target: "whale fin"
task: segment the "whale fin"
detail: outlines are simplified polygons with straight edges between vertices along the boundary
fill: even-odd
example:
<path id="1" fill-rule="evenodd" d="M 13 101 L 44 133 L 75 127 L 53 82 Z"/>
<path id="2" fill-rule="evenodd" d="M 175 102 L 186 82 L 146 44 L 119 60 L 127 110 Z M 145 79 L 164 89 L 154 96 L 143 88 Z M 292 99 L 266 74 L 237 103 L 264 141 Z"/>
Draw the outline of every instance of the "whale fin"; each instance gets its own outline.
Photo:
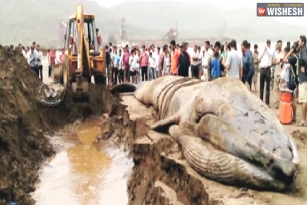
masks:
<path id="1" fill-rule="evenodd" d="M 176 114 L 168 118 L 160 120 L 155 123 L 151 126 L 151 129 L 160 132 L 158 131 L 163 132 L 167 132 L 169 127 L 172 125 L 179 124 L 180 120 L 180 115 L 178 114 Z"/>

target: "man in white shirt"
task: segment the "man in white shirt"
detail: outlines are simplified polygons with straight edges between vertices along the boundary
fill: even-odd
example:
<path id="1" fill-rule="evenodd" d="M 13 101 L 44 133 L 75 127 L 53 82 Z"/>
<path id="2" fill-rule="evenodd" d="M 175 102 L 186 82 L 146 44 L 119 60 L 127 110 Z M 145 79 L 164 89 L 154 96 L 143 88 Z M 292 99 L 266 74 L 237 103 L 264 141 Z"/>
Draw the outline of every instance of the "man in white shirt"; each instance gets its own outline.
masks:
<path id="1" fill-rule="evenodd" d="M 43 81 L 43 73 L 42 58 L 43 55 L 40 49 L 40 45 L 37 45 L 36 51 L 37 50 L 36 54 L 37 66 L 39 74 L 39 78 Z"/>
<path id="2" fill-rule="evenodd" d="M 159 47 L 157 47 L 157 51 L 154 55 L 153 57 L 155 58 L 156 62 L 156 79 L 158 77 L 159 65 L 160 59 L 162 55 L 161 50 L 161 48 Z"/>
<path id="3" fill-rule="evenodd" d="M 272 62 L 273 60 L 272 66 L 275 66 L 274 73 L 274 95 L 275 93 L 274 99 L 276 99 L 275 104 L 275 108 L 278 109 L 279 105 L 279 80 L 282 70 L 281 63 L 281 59 L 285 58 L 284 57 L 284 54 L 282 50 L 282 41 L 280 40 L 277 41 L 276 50 L 274 54 L 273 53 L 273 57 Z"/>
<path id="4" fill-rule="evenodd" d="M 204 68 L 203 73 L 204 77 L 204 81 L 208 82 L 209 80 L 209 69 L 208 71 L 209 65 L 209 61 L 213 55 L 213 52 L 211 48 L 210 50 L 210 43 L 211 42 L 207 41 L 205 43 L 205 49 L 203 53 L 202 64 L 202 65 Z"/>
<path id="5" fill-rule="evenodd" d="M 192 77 L 199 78 L 199 74 L 200 58 L 200 54 L 198 50 L 198 46 L 196 45 L 194 45 L 194 49 L 192 54 L 191 57 L 191 71 Z"/>
<path id="6" fill-rule="evenodd" d="M 260 65 L 259 63 L 260 71 L 260 98 L 263 102 L 264 88 L 265 85 L 266 87 L 266 91 L 265 102 L 269 107 L 270 101 L 270 90 L 271 72 L 272 60 L 273 52 L 274 52 L 272 48 L 271 50 L 271 41 L 269 40 L 267 40 L 265 49 L 261 55 L 259 55 Z"/>
<path id="7" fill-rule="evenodd" d="M 59 46 L 57 48 L 55 59 L 55 64 L 60 64 L 61 62 L 60 58 L 62 54 L 62 52 Z"/>
<path id="8" fill-rule="evenodd" d="M 241 80 L 242 80 L 243 70 L 243 66 L 242 57 L 238 51 L 236 49 L 237 47 L 236 42 L 237 41 L 233 40 L 229 43 L 230 50 L 227 56 L 226 61 L 223 57 L 223 65 L 227 71 L 226 77 L 230 77 L 237 78 Z"/>
<path id="9" fill-rule="evenodd" d="M 157 78 L 156 75 L 156 64 L 157 66 L 156 62 L 156 58 L 152 56 L 154 55 L 150 52 L 148 62 L 149 60 L 149 69 L 150 67 L 149 72 L 150 76 L 150 80 L 156 79 Z"/>
<path id="10" fill-rule="evenodd" d="M 156 73 L 153 74 L 153 72 L 151 72 L 151 69 L 153 65 L 151 67 L 149 64 L 149 79 L 151 80 L 157 78 L 157 68 L 159 60 L 159 57 L 156 49 L 154 45 L 152 45 L 151 48 L 152 57 L 154 60 L 156 65 L 152 68 L 154 68 Z"/>

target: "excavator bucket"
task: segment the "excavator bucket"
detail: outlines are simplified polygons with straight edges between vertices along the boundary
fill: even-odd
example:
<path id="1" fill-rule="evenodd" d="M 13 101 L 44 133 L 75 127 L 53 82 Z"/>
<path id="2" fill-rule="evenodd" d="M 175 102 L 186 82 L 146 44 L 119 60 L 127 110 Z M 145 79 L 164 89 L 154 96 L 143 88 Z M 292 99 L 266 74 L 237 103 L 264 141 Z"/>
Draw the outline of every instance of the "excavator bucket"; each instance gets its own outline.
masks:
<path id="1" fill-rule="evenodd" d="M 63 71 L 62 64 L 53 64 L 52 67 L 52 73 L 53 81 L 57 81 L 58 82 L 63 83 Z"/>
<path id="2" fill-rule="evenodd" d="M 73 82 L 72 85 L 72 93 L 74 102 L 87 102 L 89 99 L 89 83 L 87 79 L 82 77 L 81 82 Z"/>

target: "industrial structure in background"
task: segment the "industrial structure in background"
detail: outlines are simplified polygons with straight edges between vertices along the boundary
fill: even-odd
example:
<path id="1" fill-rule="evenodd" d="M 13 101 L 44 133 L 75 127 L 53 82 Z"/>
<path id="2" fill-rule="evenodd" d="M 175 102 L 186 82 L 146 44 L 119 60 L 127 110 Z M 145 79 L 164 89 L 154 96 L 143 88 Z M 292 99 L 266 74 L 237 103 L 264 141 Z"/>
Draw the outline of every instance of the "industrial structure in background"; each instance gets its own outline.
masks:
<path id="1" fill-rule="evenodd" d="M 132 46 L 135 45 L 145 45 L 149 44 L 160 45 L 169 44 L 170 41 L 174 40 L 178 43 L 180 42 L 184 42 L 188 41 L 189 43 L 199 45 L 203 45 L 206 40 L 210 41 L 212 43 L 216 41 L 226 42 L 232 40 L 229 38 L 223 37 L 223 34 L 225 30 L 226 25 L 226 21 L 225 21 L 220 33 L 218 36 L 209 38 L 185 38 L 179 39 L 178 37 L 179 35 L 178 22 L 176 22 L 176 26 L 169 29 L 167 33 L 164 34 L 162 38 L 158 39 L 133 39 L 130 37 L 128 37 L 127 30 L 127 23 L 125 18 L 122 18 L 120 21 L 119 33 L 109 35 L 108 42 L 120 48 L 125 46 L 126 45 Z"/>
<path id="2" fill-rule="evenodd" d="M 166 41 L 166 43 L 168 43 L 173 40 L 177 40 L 179 34 L 178 31 L 178 22 L 176 22 L 176 28 L 170 28 L 168 32 L 163 36 L 161 40 Z"/>
<path id="3" fill-rule="evenodd" d="M 126 25 L 125 18 L 123 18 L 121 19 L 120 28 L 119 41 L 122 42 L 126 42 L 128 39 L 127 38 Z"/>

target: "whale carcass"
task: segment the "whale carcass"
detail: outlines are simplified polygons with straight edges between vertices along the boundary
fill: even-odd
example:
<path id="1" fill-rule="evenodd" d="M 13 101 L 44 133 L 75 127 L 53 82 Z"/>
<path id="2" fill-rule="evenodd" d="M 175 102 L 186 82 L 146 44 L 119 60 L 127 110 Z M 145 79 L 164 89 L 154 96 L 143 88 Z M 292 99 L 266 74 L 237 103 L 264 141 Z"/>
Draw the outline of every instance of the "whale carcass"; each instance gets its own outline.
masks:
<path id="1" fill-rule="evenodd" d="M 207 178 L 226 184 L 248 187 L 257 189 L 281 191 L 285 189 L 294 182 L 297 172 L 297 166 L 299 162 L 297 148 L 294 141 L 271 111 L 259 98 L 252 94 L 240 80 L 229 78 L 220 78 L 210 82 L 205 82 L 192 78 L 173 76 L 166 76 L 150 81 L 141 83 L 134 93 L 135 98 L 145 105 L 152 105 L 158 113 L 158 120 L 150 127 L 157 131 L 167 131 L 171 137 L 181 145 L 183 154 L 188 164 L 200 174 Z M 195 138 L 204 139 L 202 144 Z M 114 92 L 118 88 L 114 87 Z"/>

